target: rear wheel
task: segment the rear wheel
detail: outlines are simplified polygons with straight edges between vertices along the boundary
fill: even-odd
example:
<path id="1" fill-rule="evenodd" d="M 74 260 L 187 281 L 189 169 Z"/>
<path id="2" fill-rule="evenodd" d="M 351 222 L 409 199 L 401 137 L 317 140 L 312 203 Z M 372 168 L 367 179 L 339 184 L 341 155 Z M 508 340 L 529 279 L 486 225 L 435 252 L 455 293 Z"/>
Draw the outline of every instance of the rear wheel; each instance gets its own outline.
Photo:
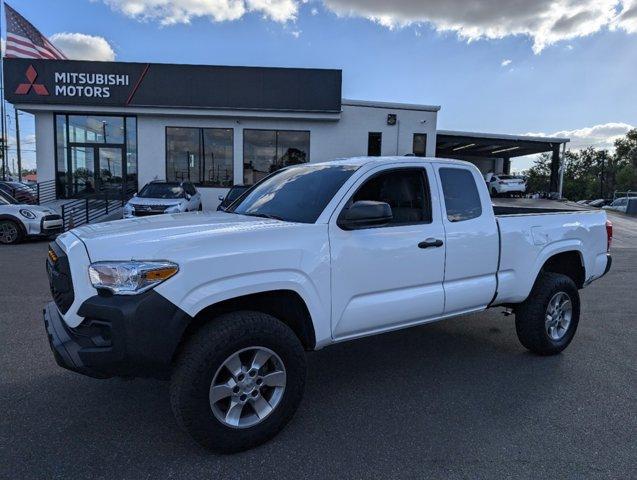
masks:
<path id="1" fill-rule="evenodd" d="M 0 220 L 0 244 L 15 244 L 20 242 L 22 238 L 22 232 L 20 227 L 16 221 L 10 220 Z"/>
<path id="2" fill-rule="evenodd" d="M 273 437 L 289 422 L 299 405 L 304 389 L 306 371 L 305 354 L 302 345 L 291 329 L 273 317 L 262 313 L 245 311 L 226 314 L 214 319 L 191 338 L 176 362 L 171 380 L 170 393 L 173 412 L 179 424 L 201 445 L 212 450 L 227 453 L 238 452 L 261 444 Z"/>
<path id="3" fill-rule="evenodd" d="M 518 337 L 523 346 L 536 353 L 543 355 L 551 355 L 559 353 L 569 345 L 575 334 L 579 322 L 580 306 L 579 294 L 576 286 L 572 279 L 564 275 L 547 272 L 540 274 L 528 299 L 516 308 L 516 329 Z"/>

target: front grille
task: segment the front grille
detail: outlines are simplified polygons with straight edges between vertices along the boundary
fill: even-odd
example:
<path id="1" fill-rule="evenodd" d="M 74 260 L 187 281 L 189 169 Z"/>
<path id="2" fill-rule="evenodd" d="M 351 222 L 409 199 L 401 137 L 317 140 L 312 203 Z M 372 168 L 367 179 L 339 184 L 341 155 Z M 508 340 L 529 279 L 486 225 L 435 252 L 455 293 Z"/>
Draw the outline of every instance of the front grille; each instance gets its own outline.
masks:
<path id="1" fill-rule="evenodd" d="M 141 217 L 157 215 L 166 213 L 163 211 L 133 211 L 133 215 L 137 217 Z"/>
<path id="2" fill-rule="evenodd" d="M 50 214 L 52 215 L 47 215 L 42 218 L 42 221 L 49 221 L 58 220 L 62 220 L 62 219 L 61 215 L 55 214 Z"/>
<path id="3" fill-rule="evenodd" d="M 67 255 L 62 250 L 54 241 L 49 244 L 49 254 L 46 262 L 46 266 L 49 279 L 50 290 L 54 301 L 62 314 L 66 313 L 74 301 L 74 294 L 71 273 Z"/>

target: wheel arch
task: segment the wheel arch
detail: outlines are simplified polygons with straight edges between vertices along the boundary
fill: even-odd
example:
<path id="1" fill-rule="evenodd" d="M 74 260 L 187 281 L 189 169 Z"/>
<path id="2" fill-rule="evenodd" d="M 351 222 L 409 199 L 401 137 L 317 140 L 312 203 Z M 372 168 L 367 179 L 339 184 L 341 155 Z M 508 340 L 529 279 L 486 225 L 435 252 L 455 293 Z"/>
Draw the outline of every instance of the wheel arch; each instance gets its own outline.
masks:
<path id="1" fill-rule="evenodd" d="M 27 230 L 22 220 L 21 220 L 17 217 L 13 215 L 7 214 L 0 214 L 0 221 L 7 220 L 8 220 L 12 221 L 17 224 L 20 231 L 23 236 L 27 236 Z"/>
<path id="2" fill-rule="evenodd" d="M 316 349 L 316 334 L 312 317 L 305 301 L 297 291 L 285 289 L 280 289 L 248 294 L 223 300 L 212 304 L 199 311 L 185 329 L 173 357 L 177 356 L 189 339 L 193 335 L 204 325 L 212 322 L 222 314 L 239 311 L 256 311 L 273 316 L 288 326 L 295 334 L 305 349 L 309 351 Z"/>
<path id="3" fill-rule="evenodd" d="M 536 276 L 536 280 L 542 272 L 548 272 L 562 274 L 572 279 L 579 290 L 584 287 L 586 276 L 586 269 L 582 252 L 578 249 L 568 249 L 553 254 L 546 259 L 539 270 Z"/>

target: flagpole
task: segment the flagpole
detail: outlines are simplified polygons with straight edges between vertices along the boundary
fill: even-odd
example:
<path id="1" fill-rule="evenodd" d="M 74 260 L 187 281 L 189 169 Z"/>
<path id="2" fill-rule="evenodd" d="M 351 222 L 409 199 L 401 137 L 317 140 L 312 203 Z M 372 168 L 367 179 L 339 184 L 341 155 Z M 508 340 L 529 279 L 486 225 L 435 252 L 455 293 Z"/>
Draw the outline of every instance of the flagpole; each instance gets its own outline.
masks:
<path id="1" fill-rule="evenodd" d="M 2 139 L 2 179 L 6 181 L 6 171 L 8 166 L 7 151 L 7 143 L 5 109 L 4 82 L 4 54 L 0 52 L 0 113 L 2 117 L 0 124 Z M 2 16 L 5 10 L 4 5 L 4 0 L 0 0 L 0 41 L 2 38 Z M 5 49 L 6 47 L 6 39 L 5 41 Z"/>

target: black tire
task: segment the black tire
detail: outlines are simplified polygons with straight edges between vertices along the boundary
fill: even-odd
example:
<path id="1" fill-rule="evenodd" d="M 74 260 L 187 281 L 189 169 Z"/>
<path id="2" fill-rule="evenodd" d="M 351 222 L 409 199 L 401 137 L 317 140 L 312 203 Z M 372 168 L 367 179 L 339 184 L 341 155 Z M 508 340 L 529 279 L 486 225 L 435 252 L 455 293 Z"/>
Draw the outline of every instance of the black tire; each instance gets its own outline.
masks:
<path id="1" fill-rule="evenodd" d="M 198 211 L 203 211 L 203 205 L 201 202 L 198 209 Z"/>
<path id="2" fill-rule="evenodd" d="M 531 351 L 540 355 L 555 355 L 564 350 L 571 342 L 576 332 L 580 314 L 580 302 L 578 289 L 572 279 L 562 274 L 542 272 L 538 277 L 528 298 L 516 308 L 516 330 L 518 338 L 522 345 Z M 560 292 L 566 293 L 570 299 L 572 310 L 570 324 L 563 335 L 559 340 L 555 340 L 549 336 L 546 325 L 547 308 L 552 298 Z"/>
<path id="3" fill-rule="evenodd" d="M 18 222 L 13 220 L 4 219 L 0 221 L 0 244 L 16 244 L 22 241 L 24 236 L 23 232 L 22 227 Z"/>
<path id="4" fill-rule="evenodd" d="M 306 374 L 306 360 L 304 350 L 299 340 L 290 328 L 272 316 L 258 312 L 240 311 L 221 315 L 202 327 L 189 341 L 178 357 L 171 377 L 170 392 L 171 406 L 178 424 L 188 432 L 193 439 L 205 448 L 222 453 L 234 453 L 260 445 L 273 437 L 291 420 L 303 396 Z M 209 391 L 215 374 L 229 357 L 241 350 L 255 346 L 264 347 L 276 353 L 284 364 L 287 376 L 283 395 L 273 411 L 259 423 L 248 428 L 233 428 L 221 422 L 213 413 L 209 400 Z"/>

